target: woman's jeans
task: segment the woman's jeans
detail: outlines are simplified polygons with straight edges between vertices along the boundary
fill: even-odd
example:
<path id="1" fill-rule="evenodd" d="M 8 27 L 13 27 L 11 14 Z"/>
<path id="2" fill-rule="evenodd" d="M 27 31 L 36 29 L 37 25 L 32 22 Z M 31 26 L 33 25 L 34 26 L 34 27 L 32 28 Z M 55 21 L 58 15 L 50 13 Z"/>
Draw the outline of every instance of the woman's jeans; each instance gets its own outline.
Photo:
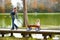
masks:
<path id="1" fill-rule="evenodd" d="M 16 30 L 18 28 L 16 24 L 14 24 L 14 22 L 15 18 L 12 18 L 12 28 L 13 30 L 15 26 Z"/>

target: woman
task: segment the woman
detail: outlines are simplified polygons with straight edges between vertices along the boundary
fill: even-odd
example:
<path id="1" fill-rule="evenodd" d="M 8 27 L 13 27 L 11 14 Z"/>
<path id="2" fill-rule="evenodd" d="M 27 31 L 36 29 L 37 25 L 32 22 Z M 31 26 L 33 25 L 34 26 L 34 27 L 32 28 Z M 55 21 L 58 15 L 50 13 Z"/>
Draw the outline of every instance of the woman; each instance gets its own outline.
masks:
<path id="1" fill-rule="evenodd" d="M 12 21 L 12 30 L 13 30 L 15 26 L 16 30 L 18 28 L 16 24 L 14 24 L 14 21 L 16 17 L 18 20 L 17 15 L 17 8 L 16 7 L 14 8 L 13 9 L 11 13 Z"/>

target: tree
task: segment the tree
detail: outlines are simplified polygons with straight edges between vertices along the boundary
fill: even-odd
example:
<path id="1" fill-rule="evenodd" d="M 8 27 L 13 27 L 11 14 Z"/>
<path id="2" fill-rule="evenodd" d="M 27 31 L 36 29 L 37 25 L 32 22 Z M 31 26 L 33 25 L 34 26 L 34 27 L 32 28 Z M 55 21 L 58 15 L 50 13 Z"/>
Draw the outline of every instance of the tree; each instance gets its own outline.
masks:
<path id="1" fill-rule="evenodd" d="M 28 19 L 27 12 L 27 0 L 23 0 L 23 7 L 24 11 L 23 18 L 24 19 L 23 23 L 23 27 L 27 27 L 28 23 Z"/>
<path id="2" fill-rule="evenodd" d="M 6 5 L 5 3 L 5 12 L 10 13 L 12 9 L 13 8 L 11 3 L 7 3 Z"/>

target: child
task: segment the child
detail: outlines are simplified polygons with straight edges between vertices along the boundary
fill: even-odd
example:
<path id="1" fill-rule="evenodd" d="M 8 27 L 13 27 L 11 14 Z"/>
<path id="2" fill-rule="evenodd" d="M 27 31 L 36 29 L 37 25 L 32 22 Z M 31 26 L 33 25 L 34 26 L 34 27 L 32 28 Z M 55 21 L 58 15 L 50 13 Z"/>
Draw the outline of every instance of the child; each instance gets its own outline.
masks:
<path id="1" fill-rule="evenodd" d="M 36 22 L 35 26 L 36 25 L 37 25 L 36 30 L 39 30 L 40 28 L 40 19 L 37 19 Z"/>
<path id="2" fill-rule="evenodd" d="M 36 24 L 38 26 L 40 26 L 40 19 L 37 19 Z"/>
<path id="3" fill-rule="evenodd" d="M 30 25 L 29 24 L 27 30 L 31 30 L 33 26 L 37 32 L 40 28 L 40 19 L 37 19 L 36 22 L 36 24 Z"/>

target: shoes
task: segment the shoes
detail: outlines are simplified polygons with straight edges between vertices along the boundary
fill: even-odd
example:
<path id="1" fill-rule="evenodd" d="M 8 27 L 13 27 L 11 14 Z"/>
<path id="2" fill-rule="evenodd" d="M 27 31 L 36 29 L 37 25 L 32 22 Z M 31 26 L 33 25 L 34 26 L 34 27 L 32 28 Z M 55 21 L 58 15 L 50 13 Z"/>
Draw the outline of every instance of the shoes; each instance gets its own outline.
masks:
<path id="1" fill-rule="evenodd" d="M 18 29 L 17 27 L 16 30 Z M 15 29 L 10 29 L 13 30 Z"/>

